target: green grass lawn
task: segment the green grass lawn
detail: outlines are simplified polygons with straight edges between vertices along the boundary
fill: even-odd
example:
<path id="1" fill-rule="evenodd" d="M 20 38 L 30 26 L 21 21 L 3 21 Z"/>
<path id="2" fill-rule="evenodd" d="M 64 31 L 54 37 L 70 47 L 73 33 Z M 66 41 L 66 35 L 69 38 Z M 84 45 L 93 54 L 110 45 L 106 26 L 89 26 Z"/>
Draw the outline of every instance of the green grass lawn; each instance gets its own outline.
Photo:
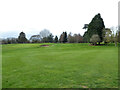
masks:
<path id="1" fill-rule="evenodd" d="M 2 84 L 3 88 L 117 88 L 118 86 L 118 48 L 111 44 L 112 45 L 104 46 L 90 46 L 87 44 L 83 43 L 81 44 L 48 44 L 51 46 L 47 47 L 40 47 L 41 44 L 16 44 L 2 45 L 2 80 Z"/>

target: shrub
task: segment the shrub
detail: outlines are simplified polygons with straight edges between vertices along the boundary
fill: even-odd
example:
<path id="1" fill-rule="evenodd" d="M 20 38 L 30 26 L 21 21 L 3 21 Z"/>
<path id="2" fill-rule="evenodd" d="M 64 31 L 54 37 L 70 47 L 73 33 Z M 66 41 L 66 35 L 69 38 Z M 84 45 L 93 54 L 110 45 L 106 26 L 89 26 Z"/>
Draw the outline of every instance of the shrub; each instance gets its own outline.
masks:
<path id="1" fill-rule="evenodd" d="M 92 35 L 91 39 L 90 37 L 90 42 L 94 45 L 96 45 L 98 41 L 99 43 L 101 41 L 99 35 L 97 34 L 93 34 L 95 35 Z"/>

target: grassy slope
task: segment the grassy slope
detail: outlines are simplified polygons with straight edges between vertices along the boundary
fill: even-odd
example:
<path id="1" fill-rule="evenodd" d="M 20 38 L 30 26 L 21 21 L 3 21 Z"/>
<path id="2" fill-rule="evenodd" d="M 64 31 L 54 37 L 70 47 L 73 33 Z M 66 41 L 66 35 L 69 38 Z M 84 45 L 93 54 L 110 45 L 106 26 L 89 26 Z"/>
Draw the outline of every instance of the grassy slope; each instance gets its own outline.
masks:
<path id="1" fill-rule="evenodd" d="M 118 63 L 118 48 L 114 46 L 90 46 L 87 44 L 49 44 L 52 46 L 48 47 L 39 47 L 40 44 L 15 44 L 11 45 L 3 45 L 3 51 L 2 55 L 3 63 L 3 88 L 54 88 L 58 88 L 56 87 L 65 88 L 84 88 L 88 87 L 93 88 L 103 88 L 107 87 L 110 88 L 114 87 L 113 88 L 117 87 Z"/>

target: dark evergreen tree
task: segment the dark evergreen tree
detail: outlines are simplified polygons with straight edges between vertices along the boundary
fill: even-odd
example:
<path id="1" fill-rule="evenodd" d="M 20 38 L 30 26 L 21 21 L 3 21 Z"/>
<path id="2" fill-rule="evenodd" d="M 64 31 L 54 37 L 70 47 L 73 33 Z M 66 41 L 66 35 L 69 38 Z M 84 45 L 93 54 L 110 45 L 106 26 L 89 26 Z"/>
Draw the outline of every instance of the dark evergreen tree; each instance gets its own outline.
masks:
<path id="1" fill-rule="evenodd" d="M 28 40 L 27 39 L 24 32 L 21 32 L 18 38 L 18 43 L 27 43 Z"/>
<path id="2" fill-rule="evenodd" d="M 52 43 L 53 41 L 53 35 L 51 33 L 49 36 L 45 37 L 42 38 L 42 42 L 45 43 L 49 43 L 47 42 Z"/>
<path id="3" fill-rule="evenodd" d="M 83 36 L 83 41 L 84 43 L 88 43 L 89 39 L 88 41 L 88 32 L 86 31 Z"/>
<path id="4" fill-rule="evenodd" d="M 84 28 L 85 30 L 88 28 L 88 24 L 84 24 L 83 30 Z"/>
<path id="5" fill-rule="evenodd" d="M 64 40 L 63 38 L 63 43 L 66 43 L 67 41 L 67 32 L 64 32 L 63 36 Z"/>
<path id="6" fill-rule="evenodd" d="M 58 37 L 56 35 L 54 41 L 56 44 L 58 41 Z"/>
<path id="7" fill-rule="evenodd" d="M 99 36 L 101 41 L 99 43 L 103 41 L 103 37 L 102 36 L 103 30 L 105 27 L 103 19 L 101 17 L 100 13 L 99 13 L 96 15 L 95 16 L 89 24 L 88 27 L 88 29 L 83 36 L 84 36 L 84 40 L 88 42 L 89 42 L 91 37 L 93 36 L 91 35 L 98 34 Z"/>
<path id="8" fill-rule="evenodd" d="M 63 32 L 60 36 L 59 42 L 62 43 L 66 43 L 67 41 L 67 32 Z"/>
<path id="9" fill-rule="evenodd" d="M 47 37 L 43 37 L 41 41 L 43 43 L 47 43 L 48 42 Z"/>
<path id="10" fill-rule="evenodd" d="M 53 42 L 53 35 L 51 34 L 47 37 L 47 41 L 51 43 Z"/>

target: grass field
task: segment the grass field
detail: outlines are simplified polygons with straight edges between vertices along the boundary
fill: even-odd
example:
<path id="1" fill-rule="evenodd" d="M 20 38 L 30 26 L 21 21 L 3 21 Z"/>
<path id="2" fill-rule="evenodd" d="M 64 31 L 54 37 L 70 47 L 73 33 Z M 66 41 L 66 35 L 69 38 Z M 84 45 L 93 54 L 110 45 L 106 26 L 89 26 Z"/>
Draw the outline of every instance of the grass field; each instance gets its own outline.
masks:
<path id="1" fill-rule="evenodd" d="M 2 76 L 3 74 L 2 84 L 3 88 L 117 88 L 118 86 L 118 48 L 111 44 L 112 45 L 104 46 L 90 46 L 87 44 L 83 43 L 81 44 L 47 44 L 51 46 L 47 47 L 41 47 L 39 46 L 43 44 L 18 44 L 2 45 Z"/>

